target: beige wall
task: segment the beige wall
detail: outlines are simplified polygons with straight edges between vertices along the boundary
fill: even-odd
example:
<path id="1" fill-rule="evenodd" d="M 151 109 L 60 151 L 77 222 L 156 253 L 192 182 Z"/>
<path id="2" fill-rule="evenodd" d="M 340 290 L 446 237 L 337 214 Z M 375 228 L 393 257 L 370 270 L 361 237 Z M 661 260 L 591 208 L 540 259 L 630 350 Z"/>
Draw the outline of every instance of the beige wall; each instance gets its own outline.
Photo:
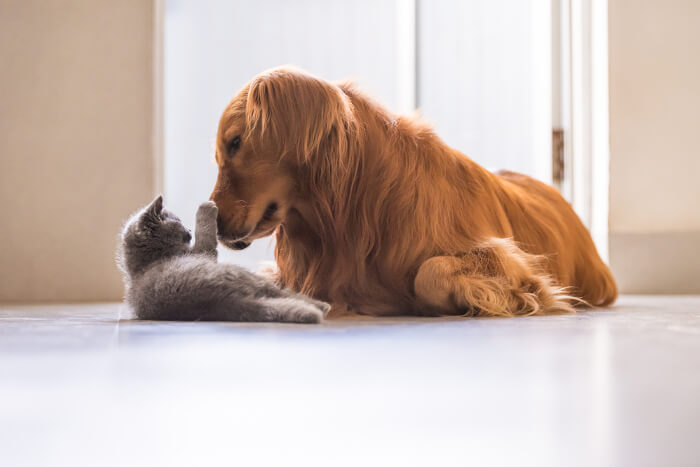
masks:
<path id="1" fill-rule="evenodd" d="M 610 261 L 624 292 L 700 292 L 700 2 L 696 0 L 609 0 L 610 158 L 611 165 L 610 188 Z"/>
<path id="2" fill-rule="evenodd" d="M 119 299 L 122 295 L 121 281 L 113 260 L 118 230 L 129 213 L 152 196 L 154 190 L 153 123 L 153 33 L 154 15 L 152 2 L 141 0 L 118 1 L 52 0 L 0 0 L 0 155 L 2 162 L 0 173 L 0 239 L 0 301 L 74 301 Z"/>

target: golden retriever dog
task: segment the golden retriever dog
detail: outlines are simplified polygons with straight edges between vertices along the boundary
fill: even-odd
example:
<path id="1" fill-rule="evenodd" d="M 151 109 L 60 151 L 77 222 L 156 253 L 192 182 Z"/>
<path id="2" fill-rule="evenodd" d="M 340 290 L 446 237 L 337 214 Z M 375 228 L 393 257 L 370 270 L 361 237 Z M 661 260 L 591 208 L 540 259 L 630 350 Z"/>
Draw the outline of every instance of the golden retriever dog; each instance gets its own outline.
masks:
<path id="1" fill-rule="evenodd" d="M 332 303 L 331 317 L 352 314 L 382 316 L 408 314 L 431 315 L 510 316 L 570 311 L 577 302 L 600 306 L 611 304 L 618 296 L 614 278 L 598 254 L 587 229 L 557 190 L 525 175 L 511 172 L 491 173 L 455 149 L 449 147 L 419 119 L 394 115 L 348 83 L 331 83 L 293 68 L 279 68 L 257 75 L 233 98 L 220 119 L 216 148 L 218 178 L 211 197 L 219 209 L 219 241 L 233 249 L 245 248 L 255 239 L 276 233 L 277 280 L 284 286 Z"/>

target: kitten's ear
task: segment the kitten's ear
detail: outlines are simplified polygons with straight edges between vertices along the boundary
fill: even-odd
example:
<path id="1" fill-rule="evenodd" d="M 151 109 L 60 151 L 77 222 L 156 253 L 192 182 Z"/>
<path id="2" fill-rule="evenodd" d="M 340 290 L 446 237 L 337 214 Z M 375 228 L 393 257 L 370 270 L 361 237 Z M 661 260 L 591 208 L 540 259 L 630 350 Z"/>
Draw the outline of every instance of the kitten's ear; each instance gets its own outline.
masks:
<path id="1" fill-rule="evenodd" d="M 162 195 L 159 195 L 156 199 L 149 204 L 144 210 L 140 221 L 142 226 L 149 228 L 160 224 L 162 220 L 161 215 L 163 208 L 163 202 Z"/>
<path id="2" fill-rule="evenodd" d="M 160 216 L 161 213 L 163 208 L 163 199 L 162 195 L 160 195 L 147 207 L 146 211 L 153 214 L 156 216 Z"/>

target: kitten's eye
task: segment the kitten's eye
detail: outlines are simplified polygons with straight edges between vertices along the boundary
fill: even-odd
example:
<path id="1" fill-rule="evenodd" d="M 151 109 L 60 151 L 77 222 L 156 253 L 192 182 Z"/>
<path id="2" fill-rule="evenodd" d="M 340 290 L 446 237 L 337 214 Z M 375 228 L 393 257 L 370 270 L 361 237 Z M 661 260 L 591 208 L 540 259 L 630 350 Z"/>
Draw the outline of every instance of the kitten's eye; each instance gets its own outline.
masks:
<path id="1" fill-rule="evenodd" d="M 241 139 L 240 136 L 237 136 L 229 143 L 228 148 L 229 155 L 232 155 L 235 151 L 239 149 L 241 143 Z"/>

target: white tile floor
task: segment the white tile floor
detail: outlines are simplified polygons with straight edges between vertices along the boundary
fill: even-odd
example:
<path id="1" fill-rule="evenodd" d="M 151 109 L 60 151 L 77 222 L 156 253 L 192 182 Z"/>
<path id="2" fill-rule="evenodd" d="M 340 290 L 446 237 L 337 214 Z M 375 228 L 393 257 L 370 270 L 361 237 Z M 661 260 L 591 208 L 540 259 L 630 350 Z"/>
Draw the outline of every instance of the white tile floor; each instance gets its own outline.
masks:
<path id="1" fill-rule="evenodd" d="M 0 466 L 108 466 L 389 465 L 626 466 L 700 466 L 700 297 L 623 297 L 612 310 L 583 312 L 576 315 L 509 319 L 406 319 L 334 322 L 319 326 L 197 323 L 161 323 L 118 321 L 121 305 L 0 307 Z"/>

